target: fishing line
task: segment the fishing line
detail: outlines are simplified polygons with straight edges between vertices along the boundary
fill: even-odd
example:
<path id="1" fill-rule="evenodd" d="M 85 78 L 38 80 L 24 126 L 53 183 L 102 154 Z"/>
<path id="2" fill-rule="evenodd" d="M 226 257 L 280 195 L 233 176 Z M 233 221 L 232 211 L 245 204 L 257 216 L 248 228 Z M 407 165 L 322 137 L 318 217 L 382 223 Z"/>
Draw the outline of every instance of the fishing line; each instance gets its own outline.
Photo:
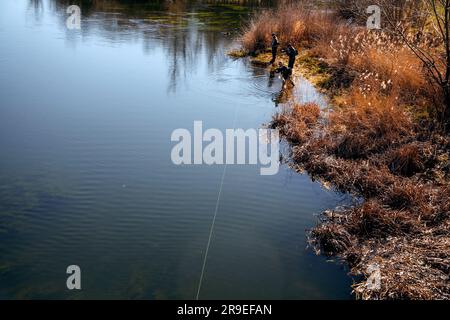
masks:
<path id="1" fill-rule="evenodd" d="M 219 204 L 222 192 L 224 180 L 226 172 L 227 167 L 227 163 L 225 161 L 224 167 L 221 178 L 219 188 L 218 197 L 217 197 L 215 209 L 211 225 L 208 239 L 205 252 L 201 273 L 200 277 L 196 296 L 196 300 L 198 300 L 202 285 L 203 281 L 204 273 L 206 265 L 208 255 L 211 242 L 213 230 L 214 228 L 217 215 L 219 206 Z M 238 104 L 235 105 L 233 124 L 233 129 L 235 129 L 236 124 Z"/>

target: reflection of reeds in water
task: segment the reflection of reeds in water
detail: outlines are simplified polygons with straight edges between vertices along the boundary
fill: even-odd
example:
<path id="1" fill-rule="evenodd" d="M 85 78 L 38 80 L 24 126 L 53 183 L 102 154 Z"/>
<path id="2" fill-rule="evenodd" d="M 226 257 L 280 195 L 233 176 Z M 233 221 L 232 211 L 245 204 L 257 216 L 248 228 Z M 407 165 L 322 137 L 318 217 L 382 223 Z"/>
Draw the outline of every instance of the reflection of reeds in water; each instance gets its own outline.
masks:
<path id="1" fill-rule="evenodd" d="M 29 7 L 33 7 L 34 9 L 41 10 L 43 9 L 43 4 L 42 0 L 29 0 Z"/>
<path id="2" fill-rule="evenodd" d="M 208 65 L 211 71 L 226 60 L 219 53 L 227 40 L 221 31 L 236 29 L 240 26 L 240 21 L 249 14 L 249 10 L 239 4 L 252 2 L 250 1 L 237 2 L 233 1 L 220 1 L 217 6 L 210 6 L 215 1 L 202 2 L 177 0 L 169 1 L 138 1 L 116 0 L 108 1 L 56 0 L 52 1 L 54 11 L 60 14 L 60 24 L 65 27 L 65 10 L 69 5 L 76 4 L 81 7 L 83 17 L 81 35 L 95 34 L 106 38 L 111 41 L 124 42 L 138 38 L 142 39 L 144 50 L 149 51 L 154 47 L 154 42 L 158 41 L 166 51 L 170 78 L 169 91 L 175 91 L 179 80 L 187 75 L 196 66 L 203 51 L 206 53 Z"/>
<path id="3" fill-rule="evenodd" d="M 162 10 L 173 13 L 178 13 L 194 7 L 200 7 L 207 5 L 227 6 L 230 8 L 241 9 L 244 7 L 252 8 L 259 7 L 266 7 L 274 5 L 278 0 L 203 0 L 199 1 L 189 0 L 107 0 L 109 1 L 101 0 L 53 0 L 59 6 L 79 5 L 82 9 L 95 11 L 113 8 L 124 10 L 132 10 L 141 7 L 146 7 L 147 9 Z"/>
<path id="4" fill-rule="evenodd" d="M 41 20 L 44 8 L 43 1 L 41 0 L 29 0 L 28 7 L 29 10 L 33 10 L 34 19 L 37 21 L 39 21 Z"/>

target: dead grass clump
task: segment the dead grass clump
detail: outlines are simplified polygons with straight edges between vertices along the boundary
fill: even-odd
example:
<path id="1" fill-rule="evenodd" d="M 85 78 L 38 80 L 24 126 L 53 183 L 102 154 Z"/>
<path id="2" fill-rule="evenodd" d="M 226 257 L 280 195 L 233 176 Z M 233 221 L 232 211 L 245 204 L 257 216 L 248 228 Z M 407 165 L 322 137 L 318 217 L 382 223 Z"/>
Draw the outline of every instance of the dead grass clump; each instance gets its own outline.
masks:
<path id="1" fill-rule="evenodd" d="M 243 34 L 241 38 L 241 42 L 244 49 L 250 52 L 256 52 L 259 50 L 263 50 L 268 47 L 270 43 L 271 35 L 273 29 L 273 25 L 275 18 L 270 11 L 263 11 L 258 14 L 257 18 L 251 19 Z"/>
<path id="2" fill-rule="evenodd" d="M 389 147 L 400 143 L 411 136 L 413 124 L 410 118 L 401 107 L 398 107 L 393 103 L 391 98 L 386 98 L 375 96 L 369 96 L 356 92 L 351 93 L 350 104 L 348 107 L 340 109 L 330 115 L 330 130 L 337 135 L 335 149 L 335 154 L 340 157 L 351 159 L 367 158 L 370 154 L 383 151 Z"/>
<path id="3" fill-rule="evenodd" d="M 397 209 L 411 209 L 420 212 L 418 213 L 424 215 L 430 211 L 425 208 L 423 204 L 426 204 L 430 201 L 427 198 L 427 191 L 425 187 L 407 180 L 405 181 L 397 181 L 393 185 L 386 187 L 386 192 L 384 192 L 383 199 L 386 204 L 391 207 Z"/>
<path id="4" fill-rule="evenodd" d="M 312 126 L 316 124 L 318 119 L 319 119 L 320 113 L 320 108 L 317 104 L 313 103 L 300 104 L 296 103 L 293 107 L 292 112 L 292 120 L 296 122 L 296 123 L 301 122 L 305 123 L 306 126 L 310 128 Z"/>
<path id="5" fill-rule="evenodd" d="M 374 168 L 369 166 L 369 163 L 366 162 L 366 165 L 362 166 L 354 165 L 354 174 L 353 190 L 360 194 L 366 198 L 378 197 L 388 188 L 395 183 L 395 178 L 385 167 L 379 168 Z"/>
<path id="6" fill-rule="evenodd" d="M 361 274 L 368 278 L 374 273 L 366 266 L 374 266 L 379 269 L 380 280 L 378 288 L 369 287 L 365 281 L 356 284 L 352 287 L 358 298 L 363 299 L 419 299 L 423 300 L 450 299 L 450 287 L 448 267 L 450 263 L 450 242 L 448 236 L 436 235 L 432 231 L 428 234 L 424 234 L 413 237 L 391 237 L 381 245 L 375 240 L 368 241 L 361 245 L 363 249 L 359 251 L 361 253 L 359 262 L 352 267 L 352 273 Z M 445 233 L 448 235 L 448 229 Z"/>
<path id="7" fill-rule="evenodd" d="M 381 239 L 389 236 L 400 235 L 413 232 L 417 229 L 415 224 L 408 212 L 400 210 L 392 210 L 382 205 L 378 201 L 370 200 L 365 202 L 360 206 L 354 208 L 349 212 L 347 226 L 350 233 L 360 238 L 371 238 L 375 237 Z"/>
<path id="8" fill-rule="evenodd" d="M 298 143 L 303 142 L 313 134 L 311 129 L 315 126 L 320 115 L 320 108 L 317 104 L 311 103 L 307 104 L 294 104 L 291 109 L 282 111 L 282 112 L 275 115 L 270 126 L 273 128 L 278 127 L 283 135 L 292 142 Z"/>
<path id="9" fill-rule="evenodd" d="M 251 52 L 256 52 L 264 49 L 270 46 L 272 33 L 276 33 L 283 47 L 289 42 L 299 46 L 311 47 L 313 43 L 323 40 L 328 41 L 333 34 L 337 31 L 333 21 L 333 16 L 327 13 L 312 11 L 309 5 L 304 1 L 287 3 L 285 2 L 280 3 L 278 7 L 274 9 L 263 10 L 257 13 L 244 29 L 241 39 L 242 47 Z"/>
<path id="10" fill-rule="evenodd" d="M 318 226 L 311 231 L 310 244 L 312 244 L 316 250 L 316 254 L 324 254 L 330 256 L 343 253 L 350 247 L 351 247 L 354 240 L 350 234 L 344 227 L 337 224 L 329 223 L 325 223 Z"/>
<path id="11" fill-rule="evenodd" d="M 418 172 L 422 172 L 425 167 L 423 160 L 420 155 L 419 148 L 417 144 L 411 143 L 394 150 L 391 156 L 392 157 L 389 162 L 389 167 L 390 171 L 396 174 L 409 177 L 413 175 Z"/>

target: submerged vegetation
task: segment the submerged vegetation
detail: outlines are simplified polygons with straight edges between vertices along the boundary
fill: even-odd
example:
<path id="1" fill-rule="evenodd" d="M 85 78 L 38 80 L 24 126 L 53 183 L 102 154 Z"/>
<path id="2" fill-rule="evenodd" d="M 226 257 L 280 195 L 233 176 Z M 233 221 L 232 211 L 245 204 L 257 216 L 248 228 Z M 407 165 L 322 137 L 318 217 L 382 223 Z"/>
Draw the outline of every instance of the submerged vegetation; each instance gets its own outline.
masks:
<path id="1" fill-rule="evenodd" d="M 351 193 L 364 200 L 351 207 L 338 208 L 322 213 L 320 222 L 310 233 L 310 242 L 317 252 L 339 257 L 349 264 L 353 275 L 371 276 L 373 265 L 379 268 L 381 278 L 380 287 L 372 288 L 364 280 L 353 285 L 356 297 L 366 299 L 450 299 L 450 211 L 449 156 L 450 146 L 448 108 L 445 79 L 449 72 L 448 26 L 449 12 L 438 5 L 446 2 L 426 0 L 411 3 L 414 8 L 405 7 L 403 12 L 410 13 L 419 10 L 422 20 L 399 15 L 395 24 L 386 25 L 380 30 L 369 30 L 357 23 L 360 17 L 353 7 L 342 7 L 342 1 L 334 1 L 333 10 L 314 10 L 307 1 L 283 4 L 275 9 L 261 11 L 247 26 L 242 35 L 242 47 L 246 52 L 261 57 L 255 61 L 264 61 L 272 32 L 277 32 L 282 43 L 292 42 L 303 50 L 296 64 L 302 73 L 328 94 L 333 108 L 325 114 L 317 105 L 292 103 L 274 116 L 271 126 L 279 129 L 291 146 L 292 165 L 299 170 L 305 170 L 315 178 L 333 185 L 337 190 Z M 446 20 L 447 37 L 432 27 L 436 20 L 441 27 Z M 437 11 L 429 11 L 429 2 L 438 6 Z M 444 82 L 434 81 L 438 73 Z M 430 66 L 427 58 L 436 62 Z M 349 24 L 348 17 L 355 18 Z"/>

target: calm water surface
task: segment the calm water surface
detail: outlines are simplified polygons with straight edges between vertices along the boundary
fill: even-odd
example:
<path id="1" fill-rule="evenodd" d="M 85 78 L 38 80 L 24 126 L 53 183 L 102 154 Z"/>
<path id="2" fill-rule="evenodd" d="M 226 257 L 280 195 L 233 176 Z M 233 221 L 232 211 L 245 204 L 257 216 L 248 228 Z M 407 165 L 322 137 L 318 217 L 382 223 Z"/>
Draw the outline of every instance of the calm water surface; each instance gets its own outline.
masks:
<path id="1" fill-rule="evenodd" d="M 261 128 L 277 110 L 274 101 L 280 88 L 279 79 L 270 82 L 265 70 L 253 67 L 244 60 L 233 60 L 224 54 L 234 45 L 234 31 L 250 10 L 242 7 L 170 7 L 128 6 L 117 0 L 106 6 L 97 5 L 83 7 L 82 30 L 68 30 L 65 26 L 67 2 L 52 0 L 1 0 L 0 8 L 0 298 L 70 298 L 195 299 L 224 166 L 174 166 L 170 160 L 172 130 L 179 128 L 192 129 L 194 120 L 202 120 L 205 128 Z M 341 266 L 327 262 L 306 249 L 305 230 L 315 224 L 319 212 L 343 202 L 342 196 L 325 190 L 306 175 L 296 174 L 284 165 L 275 176 L 260 176 L 258 165 L 227 166 L 200 294 L 201 299 L 232 298 L 273 299 L 350 298 L 350 280 Z M 80 265 L 82 272 L 82 291 L 66 290 L 66 267 L 72 264 Z M 295 89 L 301 100 L 324 102 L 305 81 Z"/>

